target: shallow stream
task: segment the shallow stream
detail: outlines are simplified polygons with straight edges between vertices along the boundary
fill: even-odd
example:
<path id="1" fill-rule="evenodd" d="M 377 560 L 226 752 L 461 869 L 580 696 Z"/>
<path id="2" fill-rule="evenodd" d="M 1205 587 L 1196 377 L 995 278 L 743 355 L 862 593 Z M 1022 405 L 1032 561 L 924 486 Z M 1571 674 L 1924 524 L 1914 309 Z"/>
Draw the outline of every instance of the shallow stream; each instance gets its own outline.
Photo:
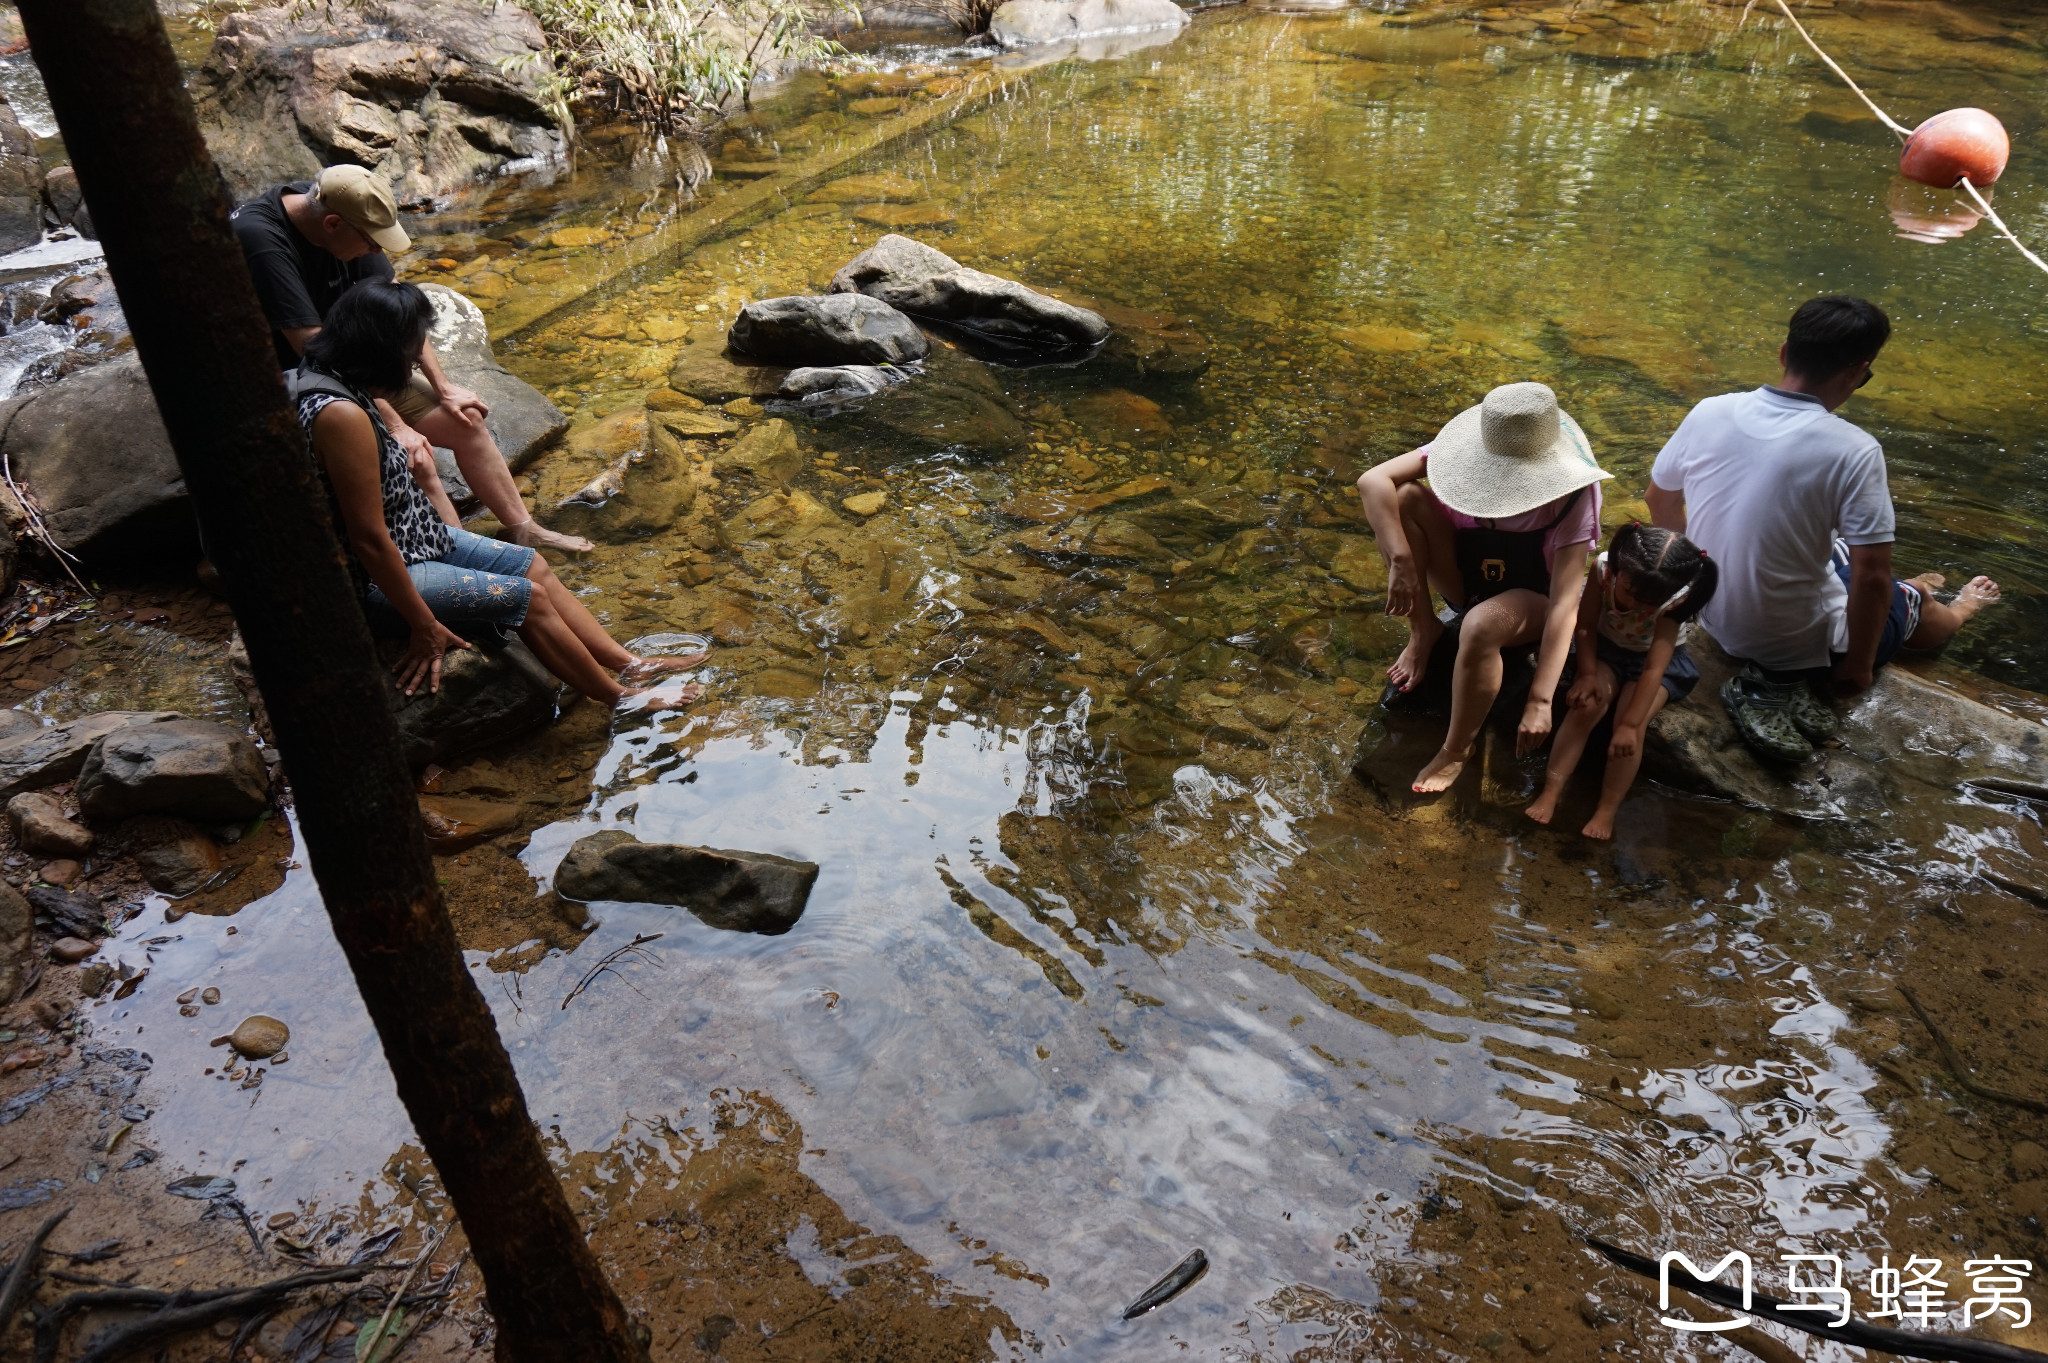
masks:
<path id="1" fill-rule="evenodd" d="M 1906 979 L 1993 1086 L 2040 1094 L 2041 910 L 1977 877 L 1985 859 L 2033 876 L 2043 837 L 2030 805 L 1957 793 L 1869 823 L 1797 824 L 1645 784 L 1607 847 L 1577 837 L 1588 788 L 1544 831 L 1519 816 L 1541 770 L 1495 752 L 1450 798 L 1419 803 L 1351 775 L 1362 737 L 1419 766 L 1418 734 L 1383 735 L 1371 707 L 1398 639 L 1349 480 L 1511 378 L 1552 383 L 1614 472 L 1608 524 L 1632 515 L 1654 452 L 1693 399 L 1766 379 L 1785 315 L 1814 291 L 1856 290 L 1891 309 L 1896 337 L 1850 414 L 1886 443 L 1908 569 L 1993 573 L 2007 594 L 1952 654 L 2020 714 L 2047 688 L 2040 280 L 1984 227 L 1938 245 L 1902 237 L 1893 213 L 1954 214 L 1894 178 L 1891 143 L 1780 29 L 1721 6 L 1588 2 L 1400 29 L 1369 13 L 1211 12 L 1172 44 L 1040 68 L 866 161 L 772 216 L 500 343 L 501 357 L 575 416 L 571 438 L 525 480 L 545 508 L 644 439 L 648 393 L 667 403 L 745 299 L 813 288 L 889 227 L 1104 312 L 1142 347 L 1071 369 L 997 370 L 941 348 L 914 395 L 829 419 L 797 412 L 800 498 L 715 473 L 712 441 L 685 444 L 696 510 L 561 569 L 620 637 L 695 628 L 715 637 L 711 697 L 689 713 L 602 720 L 583 707 L 544 739 L 449 774 L 447 789 L 526 805 L 531 838 L 445 863 L 476 972 L 632 1306 L 656 1317 L 658 1357 L 701 1357 L 705 1322 L 662 1314 L 694 1235 L 638 1209 L 727 1145 L 783 1153 L 845 1216 L 920 1264 L 932 1320 L 987 1305 L 969 1336 L 1006 1358 L 1720 1357 L 1656 1324 L 1653 1301 L 1570 1239 L 1578 1227 L 1650 1253 L 1751 1251 L 1774 1292 L 1779 1253 L 1838 1253 L 1859 1283 L 1883 1255 L 1945 1257 L 1959 1304 L 1964 1258 L 2038 1257 L 2048 1162 L 2023 1114 L 1961 1094 L 1891 984 Z M 250 1208 L 374 1216 L 432 1193 L 305 869 L 231 918 L 152 907 L 108 947 L 149 977 L 91 1015 L 98 1035 L 148 1047 L 153 1137 L 179 1168 L 235 1177 Z M 2021 234 L 2048 240 L 2039 104 L 2048 12 L 1839 8 L 1815 29 L 1904 118 L 1975 102 L 2007 119 L 2016 149 L 1998 204 Z M 412 274 L 454 282 L 491 310 L 681 211 L 662 150 L 628 136 L 555 185 L 513 184 L 422 229 Z M 723 933 L 663 907 L 548 908 L 549 876 L 572 840 L 604 828 L 815 860 L 824 868 L 802 923 L 782 938 Z M 944 81 L 997 80 L 959 55 L 890 48 L 865 85 L 805 78 L 733 130 L 720 167 L 763 166 Z M 809 1218 L 765 1248 L 851 1312 L 869 1271 Z M 730 1306 L 725 1357 L 822 1356 L 818 1319 Z M 253 1011 L 291 1023 L 290 1062 L 227 1080 L 207 1042 Z M 1172 1306 L 1125 1325 L 1117 1311 L 1195 1246 L 1212 1265 Z M 736 1242 L 698 1272 L 744 1281 Z M 182 1017 L 177 995 L 206 984 L 224 1001 Z M 162 686 L 212 705 L 223 693 L 208 677 Z M 658 933 L 574 997 L 606 954 Z M 886 505 L 864 518 L 840 500 L 875 489 Z"/>

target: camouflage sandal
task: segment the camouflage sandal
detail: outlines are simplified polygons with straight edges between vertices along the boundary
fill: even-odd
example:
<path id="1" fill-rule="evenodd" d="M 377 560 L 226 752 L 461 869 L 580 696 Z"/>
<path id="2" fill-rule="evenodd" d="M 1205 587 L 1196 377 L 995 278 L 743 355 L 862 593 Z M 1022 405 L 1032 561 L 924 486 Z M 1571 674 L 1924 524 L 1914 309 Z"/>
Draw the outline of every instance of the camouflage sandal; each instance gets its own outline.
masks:
<path id="1" fill-rule="evenodd" d="M 1739 734 L 1754 751 L 1765 757 L 1784 762 L 1802 762 L 1813 757 L 1813 748 L 1792 720 L 1786 691 L 1737 675 L 1725 682 L 1720 690 L 1724 705 Z"/>
<path id="2" fill-rule="evenodd" d="M 1787 709 L 1792 725 L 1815 746 L 1839 736 L 1842 720 L 1836 710 L 1810 686 L 1801 684 L 1789 694 Z"/>

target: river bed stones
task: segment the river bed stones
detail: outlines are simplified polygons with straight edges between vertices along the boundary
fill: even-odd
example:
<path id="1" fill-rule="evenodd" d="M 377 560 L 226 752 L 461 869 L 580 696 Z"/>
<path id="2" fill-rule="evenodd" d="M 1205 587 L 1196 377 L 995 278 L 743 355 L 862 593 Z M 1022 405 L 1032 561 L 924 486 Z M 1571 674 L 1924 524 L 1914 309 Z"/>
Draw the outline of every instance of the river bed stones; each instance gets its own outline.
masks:
<path id="1" fill-rule="evenodd" d="M 732 350 L 767 362 L 792 365 L 903 364 L 922 359 L 929 352 L 929 342 L 910 319 L 888 303 L 865 294 L 841 292 L 819 297 L 797 296 L 774 298 L 747 304 L 732 325 L 728 339 Z"/>
<path id="2" fill-rule="evenodd" d="M 150 836 L 131 852 L 138 869 L 151 887 L 166 895 L 183 896 L 198 891 L 224 869 L 225 861 L 220 844 L 197 827 L 175 820 L 162 820 L 160 827 L 151 830 Z"/>
<path id="3" fill-rule="evenodd" d="M 796 433 L 789 421 L 779 418 L 771 418 L 755 426 L 738 440 L 713 455 L 711 461 L 713 469 L 720 474 L 746 474 L 765 482 L 786 484 L 795 477 L 801 467 L 802 456 Z"/>
<path id="4" fill-rule="evenodd" d="M 5 1007 L 27 986 L 35 968 L 32 958 L 34 910 L 20 892 L 10 885 L 0 882 L 0 1007 Z"/>
<path id="5" fill-rule="evenodd" d="M 830 285 L 835 294 L 860 294 L 878 299 L 913 317 L 953 327 L 999 356 L 1048 358 L 1098 347 L 1110 337 L 1111 327 L 1099 314 L 1066 304 L 1011 280 L 968 268 L 936 249 L 913 239 L 892 233 L 879 239 L 835 274 Z"/>
<path id="6" fill-rule="evenodd" d="M 642 842 L 623 830 L 607 830 L 576 841 L 555 872 L 556 894 L 577 902 L 610 901 L 682 906 L 711 927 L 771 935 L 786 933 L 799 920 L 819 872 L 818 865 L 764 853 Z"/>
<path id="7" fill-rule="evenodd" d="M 242 1057 L 253 1060 L 268 1060 L 283 1050 L 290 1040 L 290 1030 L 284 1022 L 268 1015 L 256 1014 L 243 1019 L 227 1037 L 217 1039 L 214 1044 L 226 1044 Z"/>
<path id="8" fill-rule="evenodd" d="M 176 712 L 107 711 L 55 726 L 19 731 L 0 741 L 0 797 L 8 798 L 25 791 L 39 789 L 77 778 L 93 746 L 107 735 L 130 726 L 154 724 L 182 719 Z"/>
<path id="9" fill-rule="evenodd" d="M 17 795 L 8 801 L 4 815 L 21 848 L 32 853 L 82 859 L 92 851 L 95 839 L 92 831 L 70 818 L 65 812 L 63 802 L 54 795 L 38 791 Z"/>
<path id="10" fill-rule="evenodd" d="M 179 718 L 155 724 L 130 725 L 110 733 L 87 754 L 75 787 L 82 815 L 94 821 L 111 821 L 139 814 L 170 813 L 204 822 L 222 823 L 250 819 L 269 806 L 269 775 L 256 746 L 247 736 L 220 724 Z"/>

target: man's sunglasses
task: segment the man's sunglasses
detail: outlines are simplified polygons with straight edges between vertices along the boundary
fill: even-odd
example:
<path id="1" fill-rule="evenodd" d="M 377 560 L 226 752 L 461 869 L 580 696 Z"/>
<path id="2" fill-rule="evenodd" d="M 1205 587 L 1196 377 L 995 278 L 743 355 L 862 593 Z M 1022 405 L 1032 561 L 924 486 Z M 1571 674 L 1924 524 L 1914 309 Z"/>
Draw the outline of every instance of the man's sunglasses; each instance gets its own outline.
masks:
<path id="1" fill-rule="evenodd" d="M 1874 369 L 1866 372 L 1866 373 L 1856 386 L 1859 389 L 1867 385 L 1874 377 Z"/>

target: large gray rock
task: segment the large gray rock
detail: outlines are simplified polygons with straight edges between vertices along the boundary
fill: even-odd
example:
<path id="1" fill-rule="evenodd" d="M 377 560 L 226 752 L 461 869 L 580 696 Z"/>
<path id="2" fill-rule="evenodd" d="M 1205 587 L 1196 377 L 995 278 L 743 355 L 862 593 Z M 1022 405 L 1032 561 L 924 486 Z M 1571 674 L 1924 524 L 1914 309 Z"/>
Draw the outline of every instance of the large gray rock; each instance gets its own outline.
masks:
<path id="1" fill-rule="evenodd" d="M 95 567 L 188 567 L 201 550 L 185 485 L 139 360 L 133 351 L 68 377 L 45 390 L 0 406 L 4 448 L 16 478 L 26 482 L 43 509 L 46 522 L 57 542 Z"/>
<path id="2" fill-rule="evenodd" d="M 0 96 L 0 252 L 11 252 L 41 241 L 43 168 L 31 135 L 20 125 L 5 98 Z"/>
<path id="3" fill-rule="evenodd" d="M 824 297 L 792 296 L 763 300 L 745 305 L 730 329 L 729 342 L 734 351 L 773 363 L 808 366 L 905 364 L 925 358 L 930 344 L 914 322 L 888 303 L 861 293 L 838 291 Z"/>
<path id="4" fill-rule="evenodd" d="M 553 879 L 557 893 L 570 900 L 669 904 L 687 908 L 704 923 L 722 929 L 776 935 L 787 932 L 799 920 L 819 871 L 818 865 L 761 853 L 704 848 L 677 844 L 645 844 L 623 830 L 608 830 L 577 840 L 559 866 Z"/>
<path id="5" fill-rule="evenodd" d="M 1054 357 L 1100 345 L 1110 337 L 1111 327 L 1099 314 L 1058 301 L 1018 283 L 963 266 L 936 249 L 901 235 L 887 234 L 848 263 L 831 280 L 834 293 L 856 293 L 878 299 L 911 316 L 953 327 L 998 352 L 1017 355 Z"/>
<path id="6" fill-rule="evenodd" d="M 387 179 L 401 203 L 421 203 L 452 192 L 515 161 L 559 159 L 564 143 L 535 90 L 544 38 L 533 13 L 515 4 L 480 4 L 465 0 L 367 0 L 345 6 L 284 6 L 230 14 L 221 21 L 212 50 L 190 84 L 203 130 L 237 200 L 249 198 L 280 182 L 312 178 L 326 164 L 355 162 Z"/>
<path id="7" fill-rule="evenodd" d="M 495 358 L 483 313 L 468 298 L 445 286 L 429 283 L 421 286 L 434 304 L 435 314 L 429 338 L 450 380 L 477 393 L 490 410 L 485 425 L 512 470 L 524 469 L 559 440 L 569 425 L 567 417 L 541 392 L 504 369 Z M 454 496 L 466 498 L 468 491 L 448 451 L 437 451 L 440 474 Z"/>
<path id="8" fill-rule="evenodd" d="M 246 735 L 219 723 L 181 718 L 155 724 L 131 725 L 111 732 L 87 753 L 75 788 L 82 815 L 92 821 L 111 821 L 142 814 L 173 814 L 202 823 L 222 823 L 252 818 L 269 806 L 269 775 L 258 748 Z"/>
<path id="9" fill-rule="evenodd" d="M 453 766 L 462 757 L 541 727 L 553 719 L 560 684 L 522 643 L 514 639 L 499 642 L 491 639 L 468 650 L 452 650 L 446 655 L 438 693 L 423 686 L 408 699 L 392 684 L 391 691 L 405 757 L 415 769 L 430 763 Z M 403 651 L 403 643 L 388 640 L 383 650 L 390 660 Z"/>
<path id="10" fill-rule="evenodd" d="M 175 712 L 115 712 L 103 712 L 51 727 L 15 731 L 0 739 L 0 798 L 9 799 L 25 791 L 36 790 L 78 778 L 92 748 L 108 734 L 136 725 L 150 725 L 183 719 Z"/>
<path id="11" fill-rule="evenodd" d="M 1654 775 L 1668 783 L 1795 817 L 1873 819 L 1901 811 L 1913 802 L 1976 782 L 2017 783 L 2048 795 L 2048 727 L 2004 713 L 1893 666 L 1881 671 L 1873 688 L 1847 707 L 1839 748 L 1826 749 L 1806 764 L 1786 765 L 1758 758 L 1740 739 L 1719 697 L 1720 685 L 1734 672 L 1734 663 L 1698 629 L 1687 647 L 1701 668 L 1701 681 L 1685 703 L 1665 707 L 1646 735 L 1645 764 Z"/>
<path id="12" fill-rule="evenodd" d="M 989 34 L 1000 47 L 1013 48 L 1099 36 L 1158 30 L 1177 30 L 1190 22 L 1186 13 L 1172 0 L 1008 0 L 993 13 Z"/>

